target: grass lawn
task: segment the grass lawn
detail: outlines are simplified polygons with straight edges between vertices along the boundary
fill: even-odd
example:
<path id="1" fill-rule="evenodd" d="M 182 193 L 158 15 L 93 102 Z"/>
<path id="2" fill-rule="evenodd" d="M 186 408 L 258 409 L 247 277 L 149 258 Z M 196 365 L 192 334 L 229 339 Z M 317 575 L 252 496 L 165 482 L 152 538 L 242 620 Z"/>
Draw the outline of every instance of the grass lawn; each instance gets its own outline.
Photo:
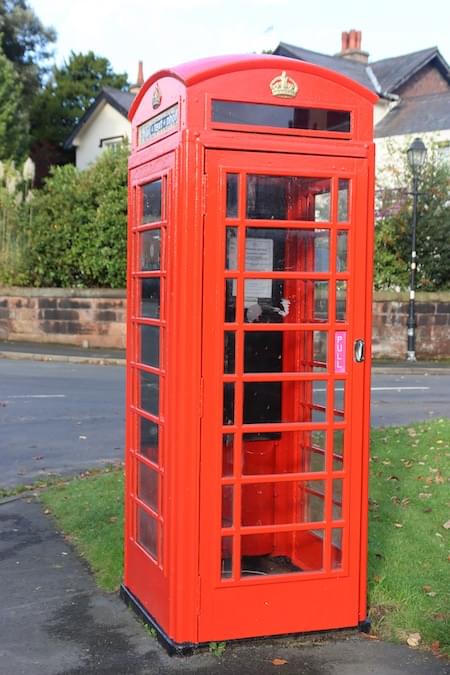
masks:
<path id="1" fill-rule="evenodd" d="M 372 432 L 370 500 L 369 571 L 369 602 L 374 634 L 385 639 L 427 647 L 438 653 L 450 654 L 450 611 L 449 585 L 450 574 L 449 527 L 450 511 L 448 481 L 450 461 L 450 419 L 440 420 L 406 427 L 381 429 Z M 117 468 L 93 475 L 87 475 L 53 487 L 42 493 L 42 500 L 68 538 L 89 563 L 100 587 L 109 591 L 117 589 L 122 577 L 123 554 L 122 537 L 123 515 L 123 472 Z"/>

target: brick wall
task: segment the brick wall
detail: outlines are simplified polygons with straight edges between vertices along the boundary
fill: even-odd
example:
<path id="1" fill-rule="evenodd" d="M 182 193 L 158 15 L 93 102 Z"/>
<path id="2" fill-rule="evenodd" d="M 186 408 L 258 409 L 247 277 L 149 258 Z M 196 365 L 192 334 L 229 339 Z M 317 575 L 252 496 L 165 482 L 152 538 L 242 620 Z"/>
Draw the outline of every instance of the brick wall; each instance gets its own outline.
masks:
<path id="1" fill-rule="evenodd" d="M 434 65 L 428 64 L 418 72 L 396 91 L 402 98 L 414 96 L 420 96 L 438 93 L 444 93 L 449 91 L 449 83 L 437 69 Z"/>
<path id="2" fill-rule="evenodd" d="M 125 347 L 125 314 L 126 308 L 125 291 L 98 289 L 87 290 L 67 289 L 29 289 L 9 288 L 0 290 L 0 340 L 23 340 L 33 342 L 52 342 L 97 347 Z M 373 353 L 375 358 L 404 358 L 406 351 L 408 293 L 379 292 L 375 294 L 373 308 Z M 416 303 L 418 327 L 416 337 L 418 357 L 449 358 L 450 354 L 450 292 L 418 293 Z"/>
<path id="3" fill-rule="evenodd" d="M 105 289 L 56 289 L 0 288 L 0 339 L 21 341 L 69 344 L 90 347 L 124 348 L 125 344 L 125 314 L 126 310 L 125 291 Z"/>
<path id="4" fill-rule="evenodd" d="M 374 295 L 373 312 L 373 357 L 378 358 L 385 358 L 405 357 L 406 352 L 407 334 L 408 293 L 379 292 Z M 417 326 L 416 333 L 416 351 L 419 358 L 450 358 L 450 292 L 437 292 L 435 293 L 416 293 L 416 304 Z"/>

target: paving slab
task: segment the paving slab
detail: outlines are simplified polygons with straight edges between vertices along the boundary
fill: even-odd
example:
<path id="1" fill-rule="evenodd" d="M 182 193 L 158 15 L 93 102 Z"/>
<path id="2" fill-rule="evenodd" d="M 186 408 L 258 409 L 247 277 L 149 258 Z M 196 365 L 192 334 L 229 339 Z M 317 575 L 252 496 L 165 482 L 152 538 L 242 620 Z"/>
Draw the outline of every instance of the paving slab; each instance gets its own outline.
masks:
<path id="1" fill-rule="evenodd" d="M 251 675 L 281 672 L 285 675 L 450 675 L 450 665 L 429 654 L 403 646 L 385 643 L 355 634 L 317 641 L 306 638 L 285 638 L 229 643 L 221 658 L 207 651 L 186 657 L 169 657 L 143 625 L 115 594 L 107 594 L 98 589 L 86 563 L 56 529 L 52 518 L 44 514 L 40 503 L 33 497 L 4 500 L 0 506 L 0 675 L 154 675 L 176 673 Z M 277 658 L 287 661 L 283 666 L 276 666 L 271 662 Z"/>

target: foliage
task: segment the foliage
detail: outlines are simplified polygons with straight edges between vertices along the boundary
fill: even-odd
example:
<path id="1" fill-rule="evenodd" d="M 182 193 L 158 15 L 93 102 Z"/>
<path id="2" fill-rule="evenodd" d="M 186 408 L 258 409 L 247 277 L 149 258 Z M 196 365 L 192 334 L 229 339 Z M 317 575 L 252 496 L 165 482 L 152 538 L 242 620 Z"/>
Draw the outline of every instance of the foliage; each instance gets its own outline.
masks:
<path id="1" fill-rule="evenodd" d="M 45 27 L 36 15 L 26 0 L 0 0 L 0 48 L 7 59 L 11 62 L 15 69 L 22 86 L 23 97 L 27 107 L 32 96 L 37 92 L 48 69 L 48 61 L 52 54 L 51 45 L 56 39 L 56 34 L 53 28 Z"/>
<path id="2" fill-rule="evenodd" d="M 32 113 L 33 136 L 36 142 L 45 140 L 55 144 L 62 145 L 78 122 L 85 111 L 89 108 L 105 86 L 109 86 L 122 90 L 126 89 L 128 85 L 126 73 L 116 74 L 108 60 L 90 51 L 86 54 L 71 52 L 68 60 L 60 67 L 55 66 L 50 78 L 35 100 Z"/>
<path id="3" fill-rule="evenodd" d="M 28 124 L 26 115 L 23 109 L 22 96 L 22 86 L 12 64 L 4 55 L 0 49 L 0 160 L 11 159 L 23 159 L 26 151 L 28 138 Z"/>
<path id="4" fill-rule="evenodd" d="M 7 285 L 27 285 L 30 280 L 28 275 L 27 252 L 29 248 L 29 237 L 32 193 L 30 189 L 33 171 L 32 165 L 28 159 L 21 168 L 17 169 L 13 162 L 0 162 L 0 283 Z"/>
<path id="5" fill-rule="evenodd" d="M 412 176 L 407 164 L 406 148 L 401 152 L 397 150 L 396 160 L 386 167 L 379 178 L 379 184 L 375 240 L 376 244 L 375 265 L 375 287 L 383 289 L 399 287 L 403 289 L 408 288 L 411 250 L 412 197 L 411 193 Z M 437 147 L 429 148 L 428 157 L 419 177 L 418 186 L 419 190 L 417 224 L 417 288 L 425 291 L 450 288 L 450 165 L 439 159 Z"/>
<path id="6" fill-rule="evenodd" d="M 117 150 L 106 150 L 94 165 L 85 171 L 79 171 L 72 165 L 54 167 L 42 190 L 36 192 L 32 204 L 32 226 L 30 234 L 30 246 L 27 257 L 29 275 L 32 285 L 56 287 L 121 287 L 125 286 L 126 258 L 127 166 L 128 150 L 126 146 Z"/>

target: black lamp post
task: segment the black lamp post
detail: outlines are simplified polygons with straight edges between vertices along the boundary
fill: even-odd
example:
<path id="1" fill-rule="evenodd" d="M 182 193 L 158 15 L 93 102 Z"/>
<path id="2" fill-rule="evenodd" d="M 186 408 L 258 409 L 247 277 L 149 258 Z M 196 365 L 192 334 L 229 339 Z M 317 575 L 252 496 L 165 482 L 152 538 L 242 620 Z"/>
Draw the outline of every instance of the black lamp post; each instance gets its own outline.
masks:
<path id="1" fill-rule="evenodd" d="M 415 306 L 416 273 L 417 265 L 416 242 L 417 214 L 418 190 L 418 175 L 426 159 L 427 150 L 423 142 L 420 138 L 415 138 L 407 151 L 407 155 L 408 163 L 411 169 L 413 178 L 412 190 L 413 200 L 412 233 L 411 242 L 412 246 L 411 257 L 410 280 L 410 293 L 407 326 L 407 360 L 412 361 L 416 361 L 415 345 L 415 332 L 417 324 L 416 319 Z"/>

